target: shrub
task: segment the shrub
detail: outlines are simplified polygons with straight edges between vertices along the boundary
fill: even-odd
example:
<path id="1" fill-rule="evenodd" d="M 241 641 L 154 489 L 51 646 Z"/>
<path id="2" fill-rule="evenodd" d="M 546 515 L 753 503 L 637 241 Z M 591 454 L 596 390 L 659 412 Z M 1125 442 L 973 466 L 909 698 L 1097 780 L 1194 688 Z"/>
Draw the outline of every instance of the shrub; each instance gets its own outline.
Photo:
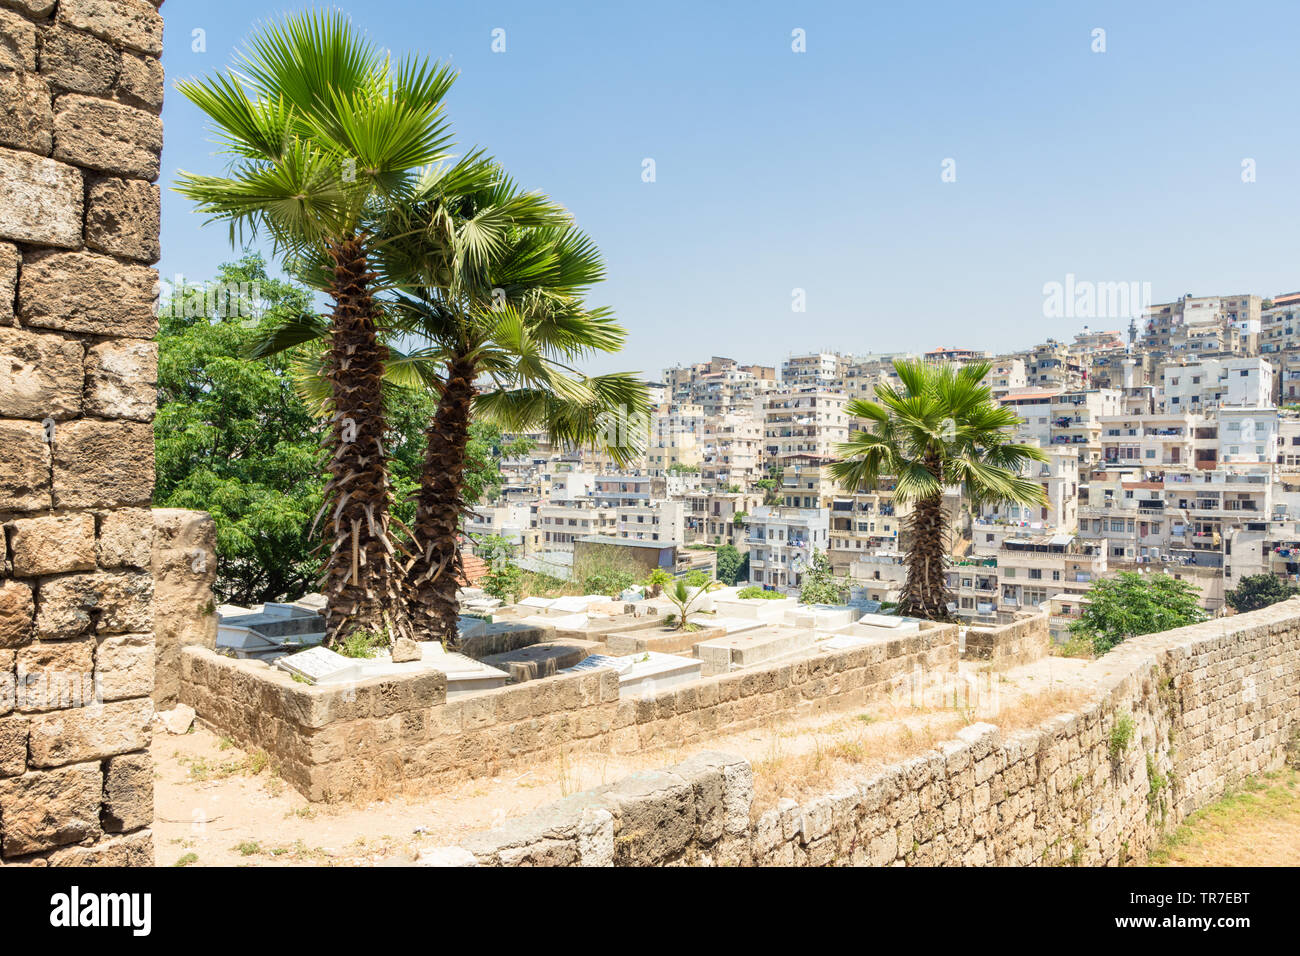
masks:
<path id="1" fill-rule="evenodd" d="M 1125 713 L 1117 717 L 1110 733 L 1108 744 L 1109 757 L 1113 762 L 1117 762 L 1132 741 L 1136 731 L 1136 724 L 1131 714 Z"/>
<path id="2" fill-rule="evenodd" d="M 601 594 L 611 597 L 617 597 L 625 590 L 633 586 L 636 582 L 636 577 L 631 571 L 620 568 L 608 568 L 587 574 L 582 580 L 582 586 L 585 593 L 592 594 Z"/>
<path id="3" fill-rule="evenodd" d="M 674 577 L 667 571 L 661 568 L 655 568 L 647 577 L 643 582 L 649 596 L 656 596 L 660 594 L 665 587 L 671 586 Z"/>
<path id="4" fill-rule="evenodd" d="M 1088 601 L 1079 620 L 1070 625 L 1071 634 L 1091 641 L 1097 654 L 1102 654 L 1130 637 L 1163 631 L 1197 623 L 1206 619 L 1206 613 L 1197 603 L 1198 589 L 1193 585 L 1164 574 L 1143 575 L 1135 572 L 1121 572 L 1114 577 L 1096 582 L 1088 594 Z"/>
<path id="5" fill-rule="evenodd" d="M 738 598 L 745 600 L 759 599 L 770 600 L 779 600 L 786 596 L 779 592 L 766 590 L 758 586 L 749 586 L 742 589 L 738 592 Z"/>
<path id="6" fill-rule="evenodd" d="M 337 652 L 345 657 L 354 658 L 373 658 L 381 647 L 385 647 L 390 643 L 389 636 L 386 631 L 356 629 L 345 637 L 337 648 Z"/>

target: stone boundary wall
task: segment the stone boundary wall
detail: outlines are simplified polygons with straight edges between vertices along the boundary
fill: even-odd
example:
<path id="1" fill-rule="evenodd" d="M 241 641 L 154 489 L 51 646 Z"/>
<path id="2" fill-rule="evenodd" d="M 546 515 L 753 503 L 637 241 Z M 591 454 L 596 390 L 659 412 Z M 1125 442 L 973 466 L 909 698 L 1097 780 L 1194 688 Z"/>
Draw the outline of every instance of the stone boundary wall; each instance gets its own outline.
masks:
<path id="1" fill-rule="evenodd" d="M 160 215 L 158 177 L 162 142 L 162 21 L 155 4 L 139 0 L 5 0 L 0 6 L 0 406 L 0 790 L 0 859 L 6 864 L 152 864 L 153 770 L 149 755 L 154 655 L 150 555 L 156 365 L 156 297 Z"/>
<path id="2" fill-rule="evenodd" d="M 157 711 L 169 710 L 179 702 L 181 675 L 180 650 L 192 644 L 215 649 L 218 623 L 214 590 L 217 568 L 215 522 L 208 513 L 183 509 L 153 508 L 154 539 L 151 555 L 154 585 L 155 682 L 152 696 Z"/>
<path id="3" fill-rule="evenodd" d="M 742 758 L 704 753 L 666 770 L 638 774 L 612 785 L 578 795 L 421 857 L 431 865 L 877 865 L 1121 865 L 1142 862 L 1169 830 L 1246 778 L 1278 767 L 1300 729 L 1300 598 L 1270 608 L 1129 641 L 1089 666 L 1100 680 L 1099 696 L 1080 712 L 1052 719 L 1038 729 L 1003 736 L 991 724 L 974 724 L 934 751 L 852 780 L 801 804 L 789 799 L 754 819 L 752 769 Z"/>
<path id="4" fill-rule="evenodd" d="M 1000 627 L 971 627 L 966 632 L 962 660 L 987 662 L 996 670 L 1003 670 L 1033 662 L 1047 655 L 1051 644 L 1049 616 L 1045 613 L 1039 613 Z"/>
<path id="5" fill-rule="evenodd" d="M 557 675 L 447 701 L 445 679 L 440 673 L 374 679 L 340 687 L 307 685 L 262 662 L 232 659 L 197 646 L 183 649 L 181 700 L 194 708 L 202 722 L 246 748 L 266 750 L 284 779 L 311 800 L 331 802 L 372 798 L 413 785 L 442 785 L 498 773 L 510 766 L 557 758 L 562 753 L 609 752 L 623 754 L 686 742 L 719 732 L 745 729 L 804 708 L 845 707 L 874 700 L 931 677 L 955 673 L 957 662 L 956 626 L 942 626 L 860 648 L 815 654 L 807 658 L 694 681 L 620 701 L 617 675 L 611 671 Z"/>

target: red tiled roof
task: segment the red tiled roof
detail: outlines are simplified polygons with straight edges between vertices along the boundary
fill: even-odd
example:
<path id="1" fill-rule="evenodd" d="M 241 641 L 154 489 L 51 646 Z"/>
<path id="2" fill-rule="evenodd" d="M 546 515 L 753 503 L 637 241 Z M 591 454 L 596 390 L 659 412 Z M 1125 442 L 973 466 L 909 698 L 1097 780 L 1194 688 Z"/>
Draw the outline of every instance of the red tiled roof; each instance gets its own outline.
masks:
<path id="1" fill-rule="evenodd" d="M 461 584 L 470 587 L 474 587 L 487 576 L 489 569 L 487 562 L 467 550 L 462 552 L 462 569 Z"/>

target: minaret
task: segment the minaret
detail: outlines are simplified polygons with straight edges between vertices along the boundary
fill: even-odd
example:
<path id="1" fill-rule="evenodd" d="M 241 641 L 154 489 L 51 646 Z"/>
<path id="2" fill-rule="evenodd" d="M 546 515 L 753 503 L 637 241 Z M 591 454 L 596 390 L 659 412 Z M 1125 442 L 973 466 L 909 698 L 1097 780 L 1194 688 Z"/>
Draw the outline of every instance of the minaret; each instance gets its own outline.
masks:
<path id="1" fill-rule="evenodd" d="M 1135 343 L 1137 335 L 1137 327 L 1135 317 L 1131 317 L 1128 331 L 1129 337 L 1129 349 L 1131 351 Z"/>

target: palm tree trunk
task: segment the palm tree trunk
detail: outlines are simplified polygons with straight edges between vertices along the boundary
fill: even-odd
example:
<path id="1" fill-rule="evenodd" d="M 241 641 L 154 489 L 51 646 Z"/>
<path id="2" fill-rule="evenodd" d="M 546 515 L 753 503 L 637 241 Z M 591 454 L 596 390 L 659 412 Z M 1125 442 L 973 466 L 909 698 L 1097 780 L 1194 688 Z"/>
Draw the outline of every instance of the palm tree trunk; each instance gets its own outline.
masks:
<path id="1" fill-rule="evenodd" d="M 949 621 L 954 617 L 948 606 L 952 598 L 947 586 L 946 576 L 948 552 L 948 516 L 943 503 L 943 490 L 936 494 L 916 502 L 907 520 L 911 544 L 906 560 L 907 576 L 899 607 L 900 613 L 929 620 Z M 926 458 L 926 468 L 937 477 L 942 478 L 942 464 L 935 456 Z"/>
<path id="2" fill-rule="evenodd" d="M 475 393 L 476 368 L 473 359 L 459 357 L 448 364 L 446 381 L 433 419 L 426 433 L 426 450 L 413 530 L 416 554 L 407 571 L 406 604 L 413 628 L 419 639 L 441 641 L 448 650 L 459 649 L 459 605 L 456 595 L 462 572 L 459 539 L 461 521 L 465 508 L 463 489 L 471 409 Z"/>
<path id="3" fill-rule="evenodd" d="M 334 412 L 329 439 L 335 452 L 327 465 L 329 474 L 322 511 L 325 559 L 320 586 L 327 600 L 326 617 L 327 644 L 332 647 L 357 628 L 374 631 L 387 628 L 390 639 L 406 634 L 400 601 L 400 564 L 389 536 L 390 487 L 383 439 L 386 423 L 381 386 L 387 350 L 377 336 L 370 285 L 376 275 L 370 269 L 362 240 L 355 238 L 335 244 L 329 250 L 333 263 L 333 286 L 327 290 L 334 301 L 327 374 L 331 387 Z"/>

